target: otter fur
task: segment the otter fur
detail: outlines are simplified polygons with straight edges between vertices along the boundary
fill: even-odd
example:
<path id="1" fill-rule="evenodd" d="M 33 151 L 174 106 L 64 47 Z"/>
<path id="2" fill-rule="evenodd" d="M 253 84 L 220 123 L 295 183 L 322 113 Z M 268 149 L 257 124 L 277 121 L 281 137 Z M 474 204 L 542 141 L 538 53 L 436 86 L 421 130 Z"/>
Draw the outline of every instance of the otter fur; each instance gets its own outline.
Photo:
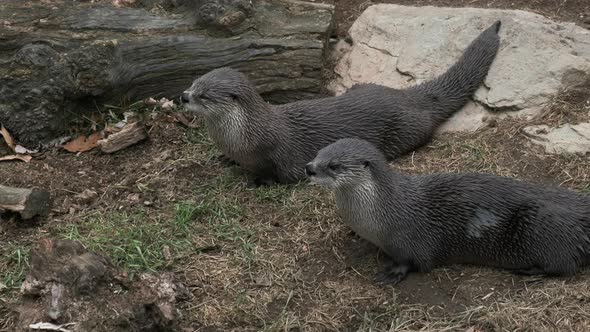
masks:
<path id="1" fill-rule="evenodd" d="M 317 153 L 321 148 L 342 138 L 357 137 L 367 140 L 378 146 L 390 161 L 427 143 L 439 125 L 463 107 L 483 82 L 499 48 L 499 31 L 501 24 L 498 20 L 474 40 L 454 65 L 436 79 L 402 90 L 371 84 L 357 84 L 340 96 L 300 101 L 281 105 L 271 105 L 265 102 L 245 76 L 238 71 L 227 67 L 213 70 L 196 79 L 190 88 L 183 92 L 181 100 L 187 111 L 196 113 L 203 119 L 212 140 L 227 158 L 254 174 L 256 184 L 291 183 L 305 179 L 303 168 Z"/>
<path id="2" fill-rule="evenodd" d="M 334 190 L 338 210 L 346 224 L 361 237 L 373 243 L 389 256 L 390 260 L 377 276 L 377 281 L 395 284 L 404 279 L 409 271 L 429 271 L 434 267 L 446 264 L 468 264 L 505 268 L 518 274 L 556 276 L 571 276 L 590 261 L 590 197 L 567 189 L 541 186 L 505 177 L 474 173 L 455 174 L 447 173 L 413 176 L 401 174 L 389 167 L 386 157 L 372 144 L 364 140 L 348 138 L 340 140 L 322 149 L 313 161 L 304 167 L 312 182 Z"/>

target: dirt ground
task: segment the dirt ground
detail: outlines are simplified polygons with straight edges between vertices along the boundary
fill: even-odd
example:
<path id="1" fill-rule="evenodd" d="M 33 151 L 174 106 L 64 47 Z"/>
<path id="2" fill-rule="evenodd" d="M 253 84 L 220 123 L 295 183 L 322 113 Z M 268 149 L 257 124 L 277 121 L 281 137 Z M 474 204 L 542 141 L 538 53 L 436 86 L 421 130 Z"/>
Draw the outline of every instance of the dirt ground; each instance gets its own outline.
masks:
<path id="1" fill-rule="evenodd" d="M 145 271 L 171 271 L 181 279 L 192 294 L 191 299 L 181 304 L 181 324 L 185 331 L 530 331 L 590 331 L 590 272 L 584 272 L 571 279 L 545 279 L 515 276 L 499 270 L 462 266 L 447 266 L 426 274 L 413 274 L 396 287 L 379 287 L 372 281 L 380 259 L 376 249 L 350 232 L 335 215 L 332 197 L 324 191 L 304 184 L 253 189 L 245 188 L 246 177 L 237 167 L 224 167 L 217 159 L 217 151 L 202 128 L 188 129 L 176 123 L 157 121 L 150 123 L 150 140 L 112 155 L 106 155 L 95 151 L 78 155 L 61 151 L 51 151 L 29 163 L 0 163 L 0 184 L 25 187 L 36 186 L 50 189 L 55 198 L 55 205 L 49 217 L 25 222 L 6 214 L 0 225 L 0 331 L 13 331 L 17 314 L 13 309 L 18 302 L 18 289 L 26 271 L 28 251 L 42 236 L 78 240 L 90 248 L 106 253 L 113 263 L 133 274 Z M 427 146 L 395 162 L 394 167 L 409 173 L 481 171 L 590 192 L 590 163 L 587 157 L 555 157 L 530 144 L 520 130 L 526 124 L 518 120 L 506 120 L 476 133 L 442 135 Z M 589 23 L 590 5 L 587 1 L 513 1 L 445 0 L 439 1 L 382 1 L 403 4 L 470 6 L 529 9 L 583 25 Z M 555 124 L 590 120 L 586 102 L 590 96 L 582 93 L 561 95 L 535 123 Z M 337 4 L 337 30 L 342 36 L 353 20 L 370 2 L 359 0 L 339 0 Z M 86 189 L 96 192 L 96 196 L 85 198 L 80 196 Z"/>

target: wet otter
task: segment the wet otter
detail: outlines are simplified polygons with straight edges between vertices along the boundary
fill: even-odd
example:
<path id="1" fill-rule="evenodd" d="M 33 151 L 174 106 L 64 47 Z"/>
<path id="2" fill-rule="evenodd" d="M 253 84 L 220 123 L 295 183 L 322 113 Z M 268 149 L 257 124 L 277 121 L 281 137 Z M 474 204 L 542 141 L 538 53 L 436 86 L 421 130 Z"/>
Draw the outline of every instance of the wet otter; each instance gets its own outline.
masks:
<path id="1" fill-rule="evenodd" d="M 224 155 L 255 175 L 257 185 L 274 183 L 293 183 L 305 178 L 303 168 L 321 148 L 341 138 L 356 137 L 365 139 L 377 145 L 390 160 L 426 144 L 438 126 L 464 106 L 485 78 L 499 48 L 499 31 L 501 24 L 498 20 L 474 40 L 459 59 L 446 73 L 431 81 L 403 90 L 399 90 L 373 84 L 357 84 L 340 96 L 294 102 L 282 105 L 269 105 L 262 99 L 253 86 L 241 72 L 228 68 L 216 69 L 196 79 L 190 88 L 183 93 L 181 99 L 187 110 L 197 113 L 204 119 L 210 136 Z"/>
<path id="2" fill-rule="evenodd" d="M 438 174 L 411 176 L 398 173 L 389 167 L 386 156 L 371 143 L 357 139 L 342 139 L 322 149 L 313 161 L 304 167 L 312 182 L 330 188 L 334 191 L 338 208 L 345 223 L 359 235 L 377 246 L 392 259 L 377 276 L 377 281 L 395 284 L 403 279 L 409 271 L 426 271 L 443 264 L 471 264 L 505 268 L 519 274 L 557 276 L 572 276 L 581 267 L 590 262 L 590 196 L 557 187 L 544 187 L 509 178 L 485 174 Z"/>

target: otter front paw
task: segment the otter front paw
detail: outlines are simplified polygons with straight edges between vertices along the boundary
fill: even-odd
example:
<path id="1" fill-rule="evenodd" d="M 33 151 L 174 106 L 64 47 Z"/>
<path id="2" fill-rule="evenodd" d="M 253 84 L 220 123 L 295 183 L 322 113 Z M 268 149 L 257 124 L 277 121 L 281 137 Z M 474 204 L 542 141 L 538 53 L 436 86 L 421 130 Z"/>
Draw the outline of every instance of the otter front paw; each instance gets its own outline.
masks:
<path id="1" fill-rule="evenodd" d="M 404 280 L 407 275 L 409 270 L 408 266 L 404 265 L 387 264 L 382 270 L 375 274 L 375 278 L 377 283 L 385 285 L 391 285 L 393 286 Z"/>
<path id="2" fill-rule="evenodd" d="M 223 154 L 219 154 L 217 158 L 223 165 L 227 167 L 234 166 L 239 166 L 239 163 L 235 161 Z"/>
<path id="3" fill-rule="evenodd" d="M 537 267 L 532 267 L 528 268 L 523 268 L 513 269 L 512 272 L 513 274 L 518 275 L 525 276 L 529 276 L 544 275 L 545 273 L 546 272 L 542 269 Z"/>
<path id="4" fill-rule="evenodd" d="M 264 186 L 270 186 L 276 183 L 275 179 L 271 177 L 257 177 L 247 185 L 251 188 L 256 188 Z"/>

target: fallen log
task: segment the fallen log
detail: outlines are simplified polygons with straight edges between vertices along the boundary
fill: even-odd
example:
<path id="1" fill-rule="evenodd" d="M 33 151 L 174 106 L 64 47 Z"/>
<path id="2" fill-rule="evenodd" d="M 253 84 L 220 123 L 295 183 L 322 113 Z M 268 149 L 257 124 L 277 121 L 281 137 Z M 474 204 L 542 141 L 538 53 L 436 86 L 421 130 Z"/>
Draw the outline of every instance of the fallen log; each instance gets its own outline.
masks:
<path id="1" fill-rule="evenodd" d="M 231 66 L 243 72 L 252 80 L 263 97 L 272 104 L 316 97 L 321 94 L 323 55 L 331 31 L 333 12 L 332 6 L 289 0 L 203 0 L 199 1 L 141 0 L 136 8 L 117 8 L 110 5 L 112 1 L 75 2 L 67 1 L 52 1 L 50 5 L 38 1 L 2 0 L 0 6 L 0 91 L 0 121 L 22 144 L 31 145 L 51 140 L 63 132 L 72 119 L 80 119 L 106 104 L 119 105 L 152 97 L 174 99 L 198 76 L 218 67 Z M 148 2 L 150 7 L 140 7 Z"/>
<path id="2" fill-rule="evenodd" d="M 23 219 L 29 219 L 37 215 L 42 216 L 47 215 L 52 205 L 50 193 L 45 190 L 33 188 L 34 189 L 17 188 L 0 185 L 0 211 L 5 210 L 19 213 Z"/>

